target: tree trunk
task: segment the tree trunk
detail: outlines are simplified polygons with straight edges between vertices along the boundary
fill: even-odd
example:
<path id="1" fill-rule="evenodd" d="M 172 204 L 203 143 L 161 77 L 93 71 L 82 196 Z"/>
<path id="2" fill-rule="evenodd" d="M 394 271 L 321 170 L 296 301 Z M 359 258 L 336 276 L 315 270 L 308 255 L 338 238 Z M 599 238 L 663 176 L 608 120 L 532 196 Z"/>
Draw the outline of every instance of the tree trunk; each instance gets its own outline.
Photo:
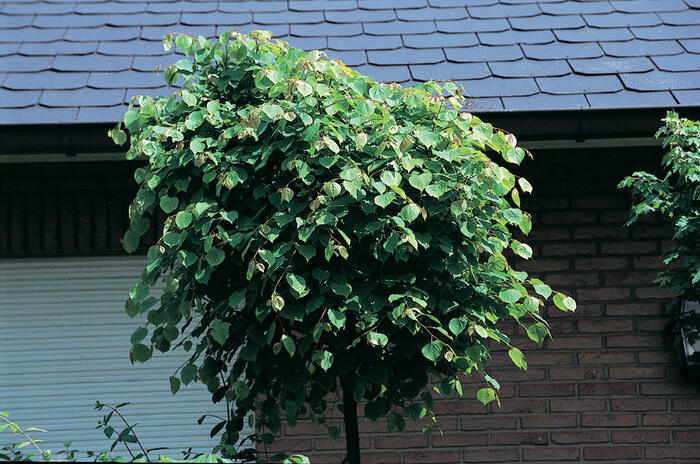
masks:
<path id="1" fill-rule="evenodd" d="M 345 429 L 347 457 L 347 464 L 360 464 L 360 453 L 359 436 L 357 412 L 357 402 L 354 400 L 352 390 L 347 385 L 343 384 L 343 410 Z"/>

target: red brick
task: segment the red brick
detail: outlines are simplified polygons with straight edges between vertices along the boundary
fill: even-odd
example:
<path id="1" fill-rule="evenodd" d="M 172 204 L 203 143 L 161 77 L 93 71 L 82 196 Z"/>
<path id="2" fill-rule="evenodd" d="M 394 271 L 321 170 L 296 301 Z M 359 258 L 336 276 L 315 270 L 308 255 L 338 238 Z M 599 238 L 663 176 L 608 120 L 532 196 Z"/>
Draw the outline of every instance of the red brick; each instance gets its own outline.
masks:
<path id="1" fill-rule="evenodd" d="M 577 326 L 577 330 L 582 333 L 611 333 L 628 332 L 633 330 L 633 321 L 628 319 L 607 319 L 603 318 L 602 320 L 594 321 L 578 321 Z"/>
<path id="2" fill-rule="evenodd" d="M 666 372 L 665 367 L 609 367 L 609 374 L 611 379 L 644 379 L 665 378 Z"/>
<path id="3" fill-rule="evenodd" d="M 574 336 L 558 337 L 554 334 L 555 339 L 546 341 L 548 349 L 558 350 L 560 349 L 564 350 L 569 349 L 589 349 L 602 348 L 602 338 L 598 336 Z"/>
<path id="4" fill-rule="evenodd" d="M 601 301 L 606 302 L 610 301 L 625 300 L 630 298 L 631 292 L 629 288 L 615 287 L 601 287 L 594 289 L 581 289 L 577 290 L 576 301 Z"/>
<path id="5" fill-rule="evenodd" d="M 472 433 L 460 432 L 458 433 L 434 434 L 432 437 L 432 446 L 437 447 L 459 447 L 483 445 L 488 445 L 488 433 Z"/>
<path id="6" fill-rule="evenodd" d="M 667 409 L 667 400 L 662 398 L 625 398 L 627 399 L 618 398 L 616 399 L 611 399 L 610 402 L 612 411 L 662 411 Z"/>
<path id="7" fill-rule="evenodd" d="M 675 411 L 700 411 L 700 397 L 691 398 L 675 399 L 672 400 L 672 409 Z"/>
<path id="8" fill-rule="evenodd" d="M 594 270 L 599 271 L 610 270 L 627 269 L 629 266 L 629 262 L 628 258 L 622 257 L 582 257 L 574 259 L 574 268 L 578 270 Z"/>
<path id="9" fill-rule="evenodd" d="M 547 282 L 551 286 L 557 288 L 563 285 L 580 287 L 581 286 L 594 286 L 599 285 L 600 281 L 598 274 L 590 273 L 559 273 L 555 274 L 547 274 L 543 280 Z"/>
<path id="10" fill-rule="evenodd" d="M 668 225 L 637 225 L 632 228 L 632 235 L 637 238 L 666 238 L 672 235 L 672 231 Z"/>
<path id="11" fill-rule="evenodd" d="M 572 198 L 572 208 L 576 208 L 587 209 L 591 208 L 600 209 L 622 208 L 626 206 L 625 198 L 621 196 L 601 195 L 578 195 Z"/>
<path id="12" fill-rule="evenodd" d="M 463 451 L 463 462 L 485 463 L 500 462 L 507 462 L 519 460 L 518 451 L 517 449 L 498 449 L 490 448 L 488 449 L 471 449 Z M 433 463 L 441 462 L 438 460 L 434 460 Z"/>
<path id="13" fill-rule="evenodd" d="M 634 362 L 635 353 L 619 351 L 610 352 L 606 351 L 607 352 L 587 352 L 579 353 L 578 356 L 579 364 L 588 365 L 599 365 L 622 364 L 628 364 Z"/>
<path id="14" fill-rule="evenodd" d="M 656 252 L 658 249 L 658 243 L 655 241 L 609 241 L 601 243 L 601 253 L 606 254 L 632 254 L 636 255 Z"/>
<path id="15" fill-rule="evenodd" d="M 276 438 L 272 444 L 267 445 L 266 450 L 269 452 L 304 452 L 312 449 L 312 440 L 309 438 Z"/>
<path id="16" fill-rule="evenodd" d="M 637 330 L 644 332 L 664 332 L 669 322 L 669 318 L 664 318 L 660 319 L 655 319 L 639 320 L 636 322 L 637 326 Z"/>
<path id="17" fill-rule="evenodd" d="M 564 271 L 569 270 L 570 267 L 568 259 L 561 259 L 541 258 L 536 261 L 532 260 L 526 261 L 518 261 L 516 268 L 520 270 L 531 272 L 545 272 Z"/>
<path id="18" fill-rule="evenodd" d="M 597 443 L 607 443 L 609 440 L 607 431 L 601 430 L 580 430 L 576 431 L 568 431 L 564 432 L 552 431 L 550 435 L 552 443 L 561 444 Z"/>
<path id="19" fill-rule="evenodd" d="M 674 442 L 681 443 L 700 443 L 700 432 L 699 428 L 694 430 L 688 430 L 674 431 L 672 432 L 673 436 Z"/>
<path id="20" fill-rule="evenodd" d="M 627 430 L 623 431 L 612 431 L 611 437 L 613 443 L 665 443 L 669 442 L 669 432 L 666 430 Z"/>
<path id="21" fill-rule="evenodd" d="M 313 444 L 313 450 L 345 450 L 346 448 L 345 436 L 343 434 L 337 441 L 329 437 L 323 438 L 319 437 L 314 439 Z M 367 436 L 360 436 L 360 449 L 367 449 L 371 448 L 371 437 Z"/>
<path id="22" fill-rule="evenodd" d="M 574 363 L 574 355 L 571 353 L 533 352 L 531 353 L 527 353 L 527 361 L 529 366 L 553 366 L 570 365 Z"/>
<path id="23" fill-rule="evenodd" d="M 425 434 L 396 434 L 386 436 L 378 435 L 374 435 L 373 440 L 375 449 L 392 449 L 415 448 L 423 448 L 429 446 L 429 436 Z"/>
<path id="24" fill-rule="evenodd" d="M 646 302 L 642 303 L 606 304 L 606 314 L 609 316 L 623 316 L 627 317 L 631 316 L 633 317 L 659 315 L 663 313 L 663 305 L 659 303 Z"/>
<path id="25" fill-rule="evenodd" d="M 577 427 L 577 415 L 554 414 L 550 413 L 545 415 L 521 416 L 521 422 L 522 428 L 528 429 L 529 428 L 546 428 L 551 429 L 568 428 Z"/>
<path id="26" fill-rule="evenodd" d="M 538 215 L 540 222 L 544 224 L 552 224 L 557 225 L 561 224 L 582 223 L 595 223 L 596 221 L 595 213 L 591 211 L 564 211 L 562 212 L 543 212 Z"/>
<path id="27" fill-rule="evenodd" d="M 574 235 L 573 236 L 575 240 L 584 239 L 625 239 L 629 237 L 629 232 L 626 228 L 611 226 L 591 226 L 587 227 L 580 227 L 573 230 Z"/>
<path id="28" fill-rule="evenodd" d="M 346 457 L 346 453 L 320 452 L 315 453 L 304 453 L 308 458 L 309 456 L 311 462 L 320 464 L 325 463 L 335 463 L 340 462 Z M 397 455 L 397 460 L 392 460 L 391 458 L 386 461 L 377 460 L 370 457 L 373 453 L 370 451 L 362 451 L 361 454 L 362 462 L 366 464 L 379 464 L 385 462 L 392 464 L 398 464 L 400 461 L 400 456 Z"/>
<path id="29" fill-rule="evenodd" d="M 542 256 L 575 256 L 595 254 L 597 249 L 597 243 L 587 243 L 563 242 L 565 243 L 546 244 L 542 246 Z"/>
<path id="30" fill-rule="evenodd" d="M 605 378 L 603 369 L 597 368 L 589 368 L 576 367 L 572 368 L 550 368 L 550 380 L 554 381 L 563 380 L 591 380 L 596 379 L 600 380 Z"/>
<path id="31" fill-rule="evenodd" d="M 447 415 L 456 414 L 460 415 L 465 414 L 486 414 L 487 411 L 483 404 L 476 400 L 468 399 L 464 399 L 460 400 L 448 400 L 436 401 L 433 408 L 434 414 L 439 415 L 445 414 Z"/>
<path id="32" fill-rule="evenodd" d="M 687 383 L 653 382 L 655 383 L 648 383 L 642 384 L 640 388 L 642 395 L 661 395 L 665 396 L 672 395 L 690 395 L 697 394 L 699 389 L 698 386 Z"/>
<path id="33" fill-rule="evenodd" d="M 616 335 L 606 337 L 606 347 L 642 347 L 646 348 L 653 347 L 660 347 L 664 346 L 663 336 L 649 335 Z"/>
<path id="34" fill-rule="evenodd" d="M 550 397 L 569 396 L 573 396 L 575 392 L 575 384 L 557 384 L 549 382 L 542 384 L 523 384 L 519 386 L 519 397 Z"/>
<path id="35" fill-rule="evenodd" d="M 549 447 L 545 448 L 527 448 L 523 449 L 523 459 L 526 461 L 533 461 L 537 462 L 548 461 L 555 461 L 559 462 L 564 461 L 575 461 L 580 459 L 580 450 L 577 448 L 566 447 L 568 448 L 552 448 Z"/>
<path id="36" fill-rule="evenodd" d="M 505 413 L 536 413 L 545 412 L 547 408 L 547 400 L 516 400 L 512 399 L 510 400 L 501 401 L 501 405 L 500 409 L 496 404 L 491 407 L 494 414 Z"/>
<path id="37" fill-rule="evenodd" d="M 491 432 L 491 444 L 499 446 L 506 445 L 547 445 L 547 434 L 544 432 Z"/>
<path id="38" fill-rule="evenodd" d="M 676 357 L 674 353 L 669 350 L 665 351 L 649 352 L 639 352 L 639 362 L 643 364 L 667 364 L 672 363 L 676 361 Z"/>
<path id="39" fill-rule="evenodd" d="M 550 401 L 550 410 L 553 412 L 583 412 L 604 411 L 607 407 L 606 400 L 602 399 L 593 399 L 571 398 L 569 399 L 554 399 Z"/>
<path id="40" fill-rule="evenodd" d="M 629 285 L 638 286 L 643 284 L 654 285 L 653 283 L 657 274 L 655 271 L 633 271 L 628 269 L 628 270 L 616 272 L 608 272 L 604 274 L 603 283 L 607 286 L 616 286 Z"/>
<path id="41" fill-rule="evenodd" d="M 642 422 L 643 426 L 679 426 L 700 425 L 700 414 L 685 414 L 677 412 L 675 413 L 650 413 L 642 415 Z"/>
<path id="42" fill-rule="evenodd" d="M 365 451 L 363 450 L 361 454 L 362 464 L 399 464 L 401 461 L 401 454 L 397 452 L 387 452 Z M 315 464 L 320 464 L 324 462 L 330 463 L 335 462 L 341 462 L 341 460 L 318 460 L 313 457 L 311 457 L 310 461 Z"/>
<path id="43" fill-rule="evenodd" d="M 559 229 L 551 228 L 536 228 L 528 238 L 529 242 L 559 241 L 568 241 L 570 236 L 569 229 L 563 228 Z"/>
<path id="44" fill-rule="evenodd" d="M 661 256 L 645 256 L 641 257 L 633 257 L 632 262 L 634 268 L 642 269 L 646 269 L 659 270 L 664 268 L 663 260 Z"/>
<path id="45" fill-rule="evenodd" d="M 601 396 L 624 395 L 635 395 L 637 390 L 637 383 L 615 382 L 606 381 L 601 383 L 586 383 L 578 385 L 578 391 L 579 395 L 588 396 Z"/>
<path id="46" fill-rule="evenodd" d="M 496 430 L 511 429 L 515 429 L 517 425 L 517 417 L 500 416 L 495 415 L 486 417 L 478 416 L 473 417 L 467 416 L 461 417 L 461 430 L 487 430 L 491 429 Z"/>
<path id="47" fill-rule="evenodd" d="M 689 459 L 694 459 L 690 462 L 697 462 L 697 459 L 700 454 L 700 445 L 675 445 L 673 446 L 647 446 L 645 449 L 645 453 L 646 457 L 651 459 L 666 458 Z"/>
<path id="48" fill-rule="evenodd" d="M 643 299 L 660 299 L 667 300 L 673 297 L 675 295 L 668 290 L 657 287 L 649 287 L 645 288 L 641 288 L 635 289 L 634 294 L 636 298 Z"/>
<path id="49" fill-rule="evenodd" d="M 629 427 L 638 425 L 638 419 L 636 414 L 626 413 L 613 413 L 609 414 L 593 414 L 581 415 L 581 427 Z"/>
<path id="50" fill-rule="evenodd" d="M 433 464 L 437 462 L 442 463 L 461 463 L 461 452 L 456 450 L 454 451 L 439 451 L 431 450 L 429 451 L 422 451 L 420 452 L 416 451 L 406 452 L 402 453 L 404 458 L 403 461 L 405 464 L 409 464 L 416 463 L 414 464 L 424 463 Z"/>
<path id="51" fill-rule="evenodd" d="M 588 447 L 584 448 L 584 459 L 589 460 L 610 460 L 633 459 L 640 459 L 642 455 L 641 448 L 632 446 L 598 446 L 596 447 Z"/>
<path id="52" fill-rule="evenodd" d="M 502 369 L 494 369 L 490 372 L 492 376 L 497 379 L 506 379 L 510 382 L 545 380 L 545 369 L 531 368 L 526 371 L 523 371 L 519 369 Z"/>

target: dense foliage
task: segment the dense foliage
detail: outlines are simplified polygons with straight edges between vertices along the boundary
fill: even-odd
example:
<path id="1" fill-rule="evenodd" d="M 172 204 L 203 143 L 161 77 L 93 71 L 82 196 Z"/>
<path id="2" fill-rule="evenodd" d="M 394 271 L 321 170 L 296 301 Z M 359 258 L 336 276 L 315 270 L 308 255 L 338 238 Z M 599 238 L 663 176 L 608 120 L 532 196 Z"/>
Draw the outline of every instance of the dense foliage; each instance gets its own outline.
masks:
<path id="1" fill-rule="evenodd" d="M 635 200 L 627 226 L 633 223 L 641 216 L 656 213 L 670 221 L 673 231 L 673 243 L 671 251 L 665 256 L 664 263 L 668 266 L 660 272 L 656 281 L 675 295 L 670 307 L 678 309 L 683 301 L 700 302 L 700 215 L 700 121 L 693 121 L 679 117 L 675 112 L 669 112 L 663 120 L 665 124 L 657 133 L 655 137 L 663 137 L 663 147 L 666 151 L 662 161 L 663 171 L 662 178 L 646 172 L 636 172 L 622 181 L 619 186 L 630 188 Z M 681 329 L 688 329 L 691 344 L 700 337 L 700 314 L 691 312 L 680 314 L 675 323 L 675 330 L 678 335 Z M 680 337 L 676 337 L 676 341 L 681 342 Z"/>
<path id="2" fill-rule="evenodd" d="M 131 289 L 126 311 L 132 318 L 145 313 L 147 322 L 132 335 L 132 359 L 144 363 L 155 349 L 166 352 L 180 346 L 193 355 L 171 379 L 172 392 L 196 380 L 206 384 L 215 402 L 226 401 L 229 417 L 215 427 L 224 444 L 236 442 L 245 414 L 257 408 L 257 425 L 275 433 L 280 429 L 282 414 L 292 427 L 301 415 L 323 422 L 329 398 L 342 383 L 357 401 L 366 400 L 363 413 L 372 420 L 388 414 L 390 428 L 403 429 L 405 415 L 416 420 L 428 412 L 433 400 L 426 390 L 431 375 L 438 380 L 440 394 L 462 393 L 461 375 L 479 374 L 486 383 L 477 396 L 485 404 L 497 398 L 498 382 L 487 373 L 490 342 L 504 343 L 514 364 L 526 369 L 526 360 L 497 324 L 506 319 L 515 319 L 535 342 L 542 342 L 549 330 L 539 311 L 548 297 L 562 310 L 574 310 L 575 301 L 509 265 L 508 253 L 530 258 L 533 250 L 512 235 L 530 233 L 531 217 L 520 209 L 520 194 L 531 192 L 531 185 L 494 161 L 494 156 L 518 165 L 528 152 L 516 146 L 516 138 L 467 113 L 458 111 L 466 101 L 458 85 L 431 82 L 404 89 L 396 84 L 377 83 L 318 51 L 304 52 L 259 31 L 244 35 L 229 31 L 212 43 L 185 35 L 165 37 L 166 49 L 174 43 L 187 56 L 165 70 L 166 82 L 183 86 L 169 98 L 140 97 L 139 105 L 127 112 L 122 123 L 131 136 L 128 158 L 148 160 L 134 175 L 141 188 L 129 210 L 131 227 L 122 241 L 129 252 L 136 250 L 158 207 L 169 216 L 140 279 Z M 168 287 L 159 299 L 148 296 L 150 287 L 163 276 Z M 119 126 L 111 133 L 116 142 L 125 142 L 127 135 Z"/>

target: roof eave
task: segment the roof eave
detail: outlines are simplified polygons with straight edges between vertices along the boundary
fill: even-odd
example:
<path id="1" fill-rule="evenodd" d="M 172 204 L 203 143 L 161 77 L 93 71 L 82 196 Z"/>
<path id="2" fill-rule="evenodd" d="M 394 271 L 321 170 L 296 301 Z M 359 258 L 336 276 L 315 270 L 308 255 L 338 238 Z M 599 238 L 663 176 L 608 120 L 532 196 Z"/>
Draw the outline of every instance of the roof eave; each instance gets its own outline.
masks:
<path id="1" fill-rule="evenodd" d="M 516 134 L 520 141 L 571 139 L 579 141 L 591 139 L 652 137 L 661 124 L 660 120 L 665 116 L 667 108 L 631 108 L 625 109 L 564 110 L 501 112 L 473 112 L 478 116 L 497 127 Z M 54 153 L 73 155 L 77 153 L 103 153 L 124 151 L 124 147 L 116 146 L 107 135 L 107 131 L 113 127 L 115 123 L 63 123 L 59 124 L 38 124 L 0 125 L 0 154 L 31 154 Z M 685 106 L 676 108 L 682 118 L 700 119 L 700 106 Z"/>

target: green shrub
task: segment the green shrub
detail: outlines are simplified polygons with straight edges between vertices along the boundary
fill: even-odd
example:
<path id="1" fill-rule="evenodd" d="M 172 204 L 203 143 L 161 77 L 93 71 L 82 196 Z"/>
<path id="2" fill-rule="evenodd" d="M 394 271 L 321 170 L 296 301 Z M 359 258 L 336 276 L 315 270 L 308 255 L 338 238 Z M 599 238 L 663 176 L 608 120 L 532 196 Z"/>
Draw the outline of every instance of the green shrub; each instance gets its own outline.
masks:
<path id="1" fill-rule="evenodd" d="M 304 52 L 259 31 L 246 35 L 226 31 L 215 43 L 185 35 L 169 35 L 163 40 L 167 50 L 174 42 L 187 57 L 164 70 L 166 82 L 183 86 L 169 98 L 140 97 L 122 121 L 130 136 L 129 159 L 145 159 L 148 164 L 134 173 L 140 188 L 129 210 L 130 229 L 122 240 L 127 251 L 135 251 L 158 209 L 169 215 L 155 245 L 148 250 L 149 263 L 131 290 L 125 311 L 132 317 L 144 315 L 148 322 L 133 333 L 132 361 L 146 362 L 154 352 L 183 348 L 192 356 L 171 378 L 172 392 L 196 380 L 206 384 L 215 403 L 225 402 L 231 417 L 214 426 L 213 434 L 223 430 L 221 451 L 228 456 L 249 411 L 257 410 L 257 426 L 271 432 L 257 437 L 267 444 L 280 429 L 282 413 L 291 427 L 303 416 L 324 423 L 328 396 L 342 386 L 346 419 L 360 400 L 366 400 L 364 414 L 373 420 L 388 414 L 389 429 L 403 430 L 405 415 L 415 420 L 430 413 L 429 377 L 438 379 L 440 394 L 462 393 L 463 377 L 475 373 L 485 380 L 477 396 L 484 404 L 497 399 L 498 381 L 488 375 L 489 342 L 503 343 L 516 366 L 527 368 L 523 354 L 498 327 L 501 320 L 514 320 L 539 344 L 550 332 L 539 311 L 549 296 L 561 310 L 575 310 L 575 301 L 510 266 L 508 252 L 530 259 L 532 248 L 512 237 L 514 232 L 529 234 L 532 218 L 520 209 L 520 195 L 531 191 L 530 184 L 495 161 L 518 165 L 527 154 L 512 136 L 461 110 L 466 102 L 462 89 L 452 82 L 418 84 L 411 88 L 375 82 L 317 51 Z M 168 287 L 159 300 L 149 296 L 149 288 L 164 277 Z M 128 139 L 120 124 L 111 134 L 117 143 Z M 336 438 L 340 430 L 331 425 L 327 431 Z"/>

